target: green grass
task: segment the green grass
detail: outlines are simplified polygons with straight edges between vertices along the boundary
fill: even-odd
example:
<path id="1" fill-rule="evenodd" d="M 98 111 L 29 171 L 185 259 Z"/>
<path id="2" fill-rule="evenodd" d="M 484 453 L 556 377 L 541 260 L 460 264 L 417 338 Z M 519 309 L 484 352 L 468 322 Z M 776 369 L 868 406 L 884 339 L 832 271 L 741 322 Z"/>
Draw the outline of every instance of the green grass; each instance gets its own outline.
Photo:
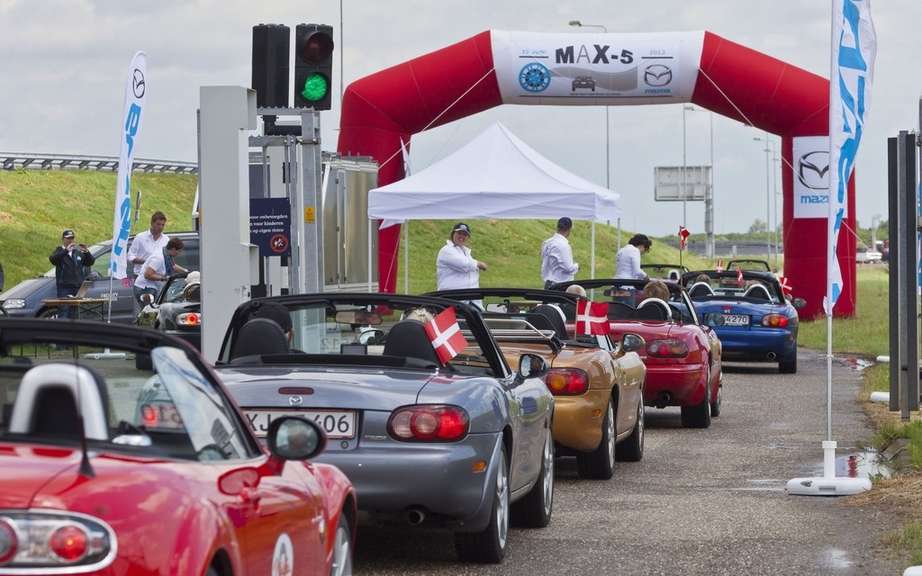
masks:
<path id="1" fill-rule="evenodd" d="M 833 318 L 833 352 L 858 354 L 868 356 L 889 355 L 889 325 L 888 274 L 884 266 L 869 265 L 858 267 L 856 314 L 851 318 Z M 825 351 L 827 334 L 825 317 L 816 320 L 801 323 L 798 337 L 799 345 Z"/>
<path id="2" fill-rule="evenodd" d="M 59 242 L 64 228 L 75 228 L 78 243 L 92 244 L 111 239 L 116 175 L 110 172 L 93 172 L 18 170 L 0 172 L 0 260 L 5 272 L 5 287 L 10 287 L 26 278 L 36 276 L 51 268 L 48 257 Z M 168 217 L 167 231 L 190 230 L 192 226 L 191 212 L 196 183 L 196 176 L 165 174 L 136 174 L 132 178 L 133 189 L 142 191 L 142 208 L 139 220 L 133 226 L 133 233 L 148 228 L 150 215 L 158 209 Z"/>
<path id="3" fill-rule="evenodd" d="M 876 364 L 864 371 L 865 386 L 868 393 L 875 391 L 889 392 L 889 364 Z"/>
<path id="4" fill-rule="evenodd" d="M 540 276 L 540 244 L 554 233 L 554 221 L 522 221 L 475 220 L 468 222 L 472 230 L 470 245 L 473 257 L 486 263 L 489 269 L 480 274 L 481 287 L 540 287 L 542 283 Z M 436 289 L 435 264 L 437 253 L 447 240 L 452 223 L 447 221 L 412 221 L 410 225 L 410 293 L 419 293 Z M 617 229 L 611 226 L 596 224 L 596 277 L 612 277 L 614 270 L 615 255 L 617 250 Z M 591 229 L 589 222 L 576 222 L 570 238 L 574 258 L 581 266 L 576 279 L 590 279 Z M 654 240 L 652 250 L 643 257 L 643 263 L 679 264 L 679 253 L 676 249 Z M 686 253 L 682 259 L 691 270 L 710 267 L 707 260 Z M 404 292 L 404 246 L 401 246 L 398 267 L 397 291 Z M 626 244 L 634 232 L 622 231 L 622 246 Z"/>
<path id="5" fill-rule="evenodd" d="M 916 521 L 905 525 L 891 537 L 891 542 L 894 547 L 908 554 L 911 565 L 918 565 L 922 564 L 922 522 Z"/>

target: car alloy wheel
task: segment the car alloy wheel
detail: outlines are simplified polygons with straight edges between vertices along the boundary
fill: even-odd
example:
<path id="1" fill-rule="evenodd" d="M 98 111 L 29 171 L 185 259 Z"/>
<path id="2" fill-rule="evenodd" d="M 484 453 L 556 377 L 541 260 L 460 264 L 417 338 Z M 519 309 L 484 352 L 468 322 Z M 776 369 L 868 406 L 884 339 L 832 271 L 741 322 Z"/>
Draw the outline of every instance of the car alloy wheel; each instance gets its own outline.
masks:
<path id="1" fill-rule="evenodd" d="M 352 576 L 352 565 L 351 532 L 347 521 L 344 515 L 341 515 L 337 529 L 333 552 L 333 560 L 331 568 L 331 576 Z"/>
<path id="2" fill-rule="evenodd" d="M 607 428 L 608 438 L 608 449 L 607 454 L 608 458 L 608 462 L 611 467 L 614 467 L 616 455 L 616 443 L 615 420 L 613 407 L 610 401 L 607 408 L 607 416 L 608 424 Z"/>
<path id="3" fill-rule="evenodd" d="M 554 443 L 550 426 L 547 431 L 547 437 L 543 456 L 544 462 L 544 476 L 543 480 L 544 502 L 544 508 L 545 516 L 550 517 L 553 508 L 554 488 Z"/>
<path id="4" fill-rule="evenodd" d="M 509 500 L 508 475 L 506 469 L 505 459 L 501 459 L 497 477 L 495 497 L 497 501 L 496 525 L 499 544 L 501 549 L 505 549 L 508 535 L 509 521 L 509 509 L 510 505 Z"/>

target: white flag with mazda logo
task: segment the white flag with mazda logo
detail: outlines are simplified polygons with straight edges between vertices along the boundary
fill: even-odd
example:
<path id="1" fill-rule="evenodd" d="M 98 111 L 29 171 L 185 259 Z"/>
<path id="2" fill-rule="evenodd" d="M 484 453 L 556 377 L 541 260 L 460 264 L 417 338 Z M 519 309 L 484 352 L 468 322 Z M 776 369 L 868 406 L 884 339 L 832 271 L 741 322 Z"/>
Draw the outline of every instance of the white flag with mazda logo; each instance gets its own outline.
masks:
<path id="1" fill-rule="evenodd" d="M 129 67 L 122 120 L 119 125 L 120 149 L 113 223 L 113 235 L 110 265 L 110 276 L 120 279 L 126 277 L 128 239 L 131 227 L 131 201 L 130 197 L 133 160 L 140 128 L 147 89 L 146 82 L 146 56 L 144 52 L 136 52 Z"/>
<path id="2" fill-rule="evenodd" d="M 870 101 L 870 94 L 877 48 L 876 35 L 870 13 L 870 0 L 832 0 L 832 46 L 829 119 L 830 135 L 829 198 L 827 268 L 827 294 L 825 310 L 828 315 L 832 314 L 832 309 L 842 291 L 842 277 L 836 253 L 838 238 L 846 212 L 848 183 L 853 171 L 857 152 L 862 139 Z"/>

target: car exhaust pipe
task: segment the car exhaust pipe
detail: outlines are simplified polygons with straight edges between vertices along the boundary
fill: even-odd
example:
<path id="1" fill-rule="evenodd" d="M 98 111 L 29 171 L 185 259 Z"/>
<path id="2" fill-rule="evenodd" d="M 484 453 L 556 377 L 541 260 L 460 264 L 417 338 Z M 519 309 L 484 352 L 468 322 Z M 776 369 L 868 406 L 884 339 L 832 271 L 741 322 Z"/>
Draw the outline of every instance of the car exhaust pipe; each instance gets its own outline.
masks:
<path id="1" fill-rule="evenodd" d="M 767 355 L 768 360 L 772 361 L 776 360 L 777 357 L 776 353 L 773 352 L 769 352 Z"/>
<path id="2" fill-rule="evenodd" d="M 655 406 L 659 409 L 663 409 L 669 405 L 672 399 L 671 393 L 667 391 L 664 391 L 659 393 L 656 399 Z"/>
<path id="3" fill-rule="evenodd" d="M 424 510 L 417 508 L 410 508 L 406 513 L 406 519 L 408 523 L 412 526 L 418 526 L 424 522 L 426 518 L 426 514 Z"/>

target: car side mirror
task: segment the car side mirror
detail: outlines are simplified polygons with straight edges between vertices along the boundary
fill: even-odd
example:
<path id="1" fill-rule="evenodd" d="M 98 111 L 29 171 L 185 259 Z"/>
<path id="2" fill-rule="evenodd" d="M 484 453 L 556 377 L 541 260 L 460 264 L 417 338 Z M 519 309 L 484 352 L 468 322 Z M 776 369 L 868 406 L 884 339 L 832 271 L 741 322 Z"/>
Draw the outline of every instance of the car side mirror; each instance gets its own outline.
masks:
<path id="1" fill-rule="evenodd" d="M 799 310 L 805 307 L 807 303 L 805 299 L 797 297 L 792 300 L 792 304 L 795 308 L 795 309 Z"/>
<path id="2" fill-rule="evenodd" d="M 517 374 L 517 379 L 520 381 L 530 378 L 538 378 L 543 376 L 548 372 L 548 368 L 547 364 L 543 358 L 534 354 L 524 354 L 520 356 Z"/>
<path id="3" fill-rule="evenodd" d="M 622 337 L 621 344 L 621 348 L 624 353 L 633 352 L 639 352 L 644 349 L 646 343 L 643 337 L 639 335 L 631 333 L 627 333 Z"/>
<path id="4" fill-rule="evenodd" d="M 283 460 L 301 461 L 310 459 L 322 452 L 326 445 L 326 435 L 317 424 L 300 417 L 283 417 L 272 422 L 267 433 L 267 443 L 271 454 Z"/>
<path id="5" fill-rule="evenodd" d="M 144 293 L 140 295 L 140 300 L 143 304 L 148 305 L 153 304 L 154 300 L 154 296 L 152 294 L 148 293 Z"/>

